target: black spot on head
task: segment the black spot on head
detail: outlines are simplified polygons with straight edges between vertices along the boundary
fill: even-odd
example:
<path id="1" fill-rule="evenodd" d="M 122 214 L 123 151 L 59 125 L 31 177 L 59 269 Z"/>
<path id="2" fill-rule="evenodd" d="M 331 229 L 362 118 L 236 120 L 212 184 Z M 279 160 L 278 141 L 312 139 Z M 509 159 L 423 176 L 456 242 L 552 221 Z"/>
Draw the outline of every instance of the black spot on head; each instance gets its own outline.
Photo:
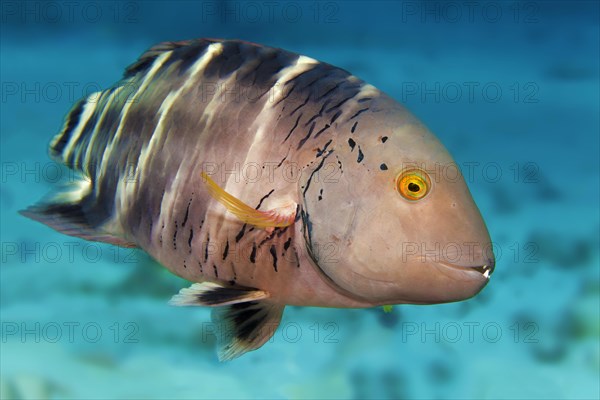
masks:
<path id="1" fill-rule="evenodd" d="M 386 164 L 384 163 L 383 162 L 380 166 L 380 169 L 384 171 L 387 170 L 388 170 L 388 168 Z"/>
<path id="2" fill-rule="evenodd" d="M 356 144 L 356 142 L 351 138 L 349 138 L 348 141 L 349 146 L 351 147 L 351 151 L 353 151 Z"/>
<path id="3" fill-rule="evenodd" d="M 381 139 L 381 142 L 384 143 L 386 142 L 388 138 L 387 136 L 383 136 Z"/>
<path id="4" fill-rule="evenodd" d="M 358 150 L 358 155 L 357 162 L 360 163 L 361 163 L 364 158 L 364 155 L 359 145 Z"/>

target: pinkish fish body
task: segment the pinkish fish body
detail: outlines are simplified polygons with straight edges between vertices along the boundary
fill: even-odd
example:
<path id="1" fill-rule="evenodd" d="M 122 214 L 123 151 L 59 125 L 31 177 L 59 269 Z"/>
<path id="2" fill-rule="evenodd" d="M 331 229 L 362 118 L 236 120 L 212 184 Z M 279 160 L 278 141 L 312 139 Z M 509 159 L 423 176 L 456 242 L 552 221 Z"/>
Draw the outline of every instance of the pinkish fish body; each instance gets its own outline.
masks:
<path id="1" fill-rule="evenodd" d="M 463 300 L 476 294 L 485 286 L 495 265 L 487 229 L 462 177 L 452 180 L 432 172 L 454 162 L 441 143 L 399 103 L 344 70 L 290 52 L 239 41 L 195 40 L 156 45 L 126 70 L 124 78 L 113 87 L 78 102 L 68 115 L 63 129 L 50 144 L 51 156 L 83 174 L 81 181 L 52 200 L 26 209 L 24 214 L 68 235 L 143 249 L 172 272 L 196 284 L 174 296 L 172 304 L 214 306 L 213 319 L 231 333 L 221 342 L 220 359 L 231 359 L 263 345 L 274 331 L 264 327 L 278 324 L 285 306 L 362 307 L 403 303 L 427 304 Z"/>

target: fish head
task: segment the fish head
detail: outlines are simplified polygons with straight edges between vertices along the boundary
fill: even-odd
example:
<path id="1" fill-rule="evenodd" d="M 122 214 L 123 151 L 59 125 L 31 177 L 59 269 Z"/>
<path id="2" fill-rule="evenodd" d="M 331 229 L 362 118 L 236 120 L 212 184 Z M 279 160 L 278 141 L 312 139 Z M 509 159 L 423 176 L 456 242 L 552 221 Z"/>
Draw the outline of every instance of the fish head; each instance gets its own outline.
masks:
<path id="1" fill-rule="evenodd" d="M 486 285 L 494 269 L 495 260 L 488 231 L 459 168 L 441 142 L 422 124 L 399 104 L 385 98 L 374 111 L 362 113 L 353 134 L 350 129 L 339 133 L 337 143 L 321 167 L 317 181 L 313 170 L 303 178 L 303 212 L 304 232 L 308 250 L 317 266 L 333 284 L 350 294 L 376 305 L 405 303 L 420 304 L 442 303 L 463 300 L 474 296 Z"/>

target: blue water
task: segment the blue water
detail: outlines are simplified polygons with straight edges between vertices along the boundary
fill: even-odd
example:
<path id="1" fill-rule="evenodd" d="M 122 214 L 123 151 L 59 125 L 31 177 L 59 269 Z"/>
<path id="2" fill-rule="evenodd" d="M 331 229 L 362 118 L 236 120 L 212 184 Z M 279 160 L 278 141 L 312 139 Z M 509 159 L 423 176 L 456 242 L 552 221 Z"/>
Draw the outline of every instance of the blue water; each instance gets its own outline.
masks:
<path id="1" fill-rule="evenodd" d="M 1 2 L 1 227 L 0 310 L 1 314 L 0 393 L 1 399 L 76 398 L 549 398 L 600 398 L 599 155 L 599 8 L 597 2 L 263 2 Z M 497 269 L 483 293 L 466 302 L 432 306 L 396 306 L 392 312 L 287 307 L 279 332 L 262 348 L 230 363 L 218 363 L 208 310 L 168 307 L 167 300 L 187 283 L 171 275 L 140 252 L 85 242 L 59 234 L 16 213 L 70 177 L 47 158 L 47 143 L 60 127 L 64 115 L 74 100 L 119 80 L 124 67 L 155 42 L 198 37 L 238 38 L 288 49 L 343 67 L 401 101 L 443 141 L 461 167 L 496 245 Z"/>

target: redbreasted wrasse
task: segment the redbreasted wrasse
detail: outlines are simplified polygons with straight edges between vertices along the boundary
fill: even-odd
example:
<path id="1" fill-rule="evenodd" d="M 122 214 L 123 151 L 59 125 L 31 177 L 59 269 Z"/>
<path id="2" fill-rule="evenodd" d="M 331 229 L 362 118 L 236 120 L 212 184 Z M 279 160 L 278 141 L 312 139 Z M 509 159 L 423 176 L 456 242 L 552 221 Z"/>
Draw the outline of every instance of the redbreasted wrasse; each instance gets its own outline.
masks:
<path id="1" fill-rule="evenodd" d="M 488 231 L 459 171 L 444 175 L 442 166 L 454 166 L 452 157 L 432 133 L 396 101 L 342 69 L 291 52 L 240 41 L 204 39 L 155 45 L 125 70 L 124 78 L 112 87 L 78 101 L 67 116 L 62 131 L 50 142 L 50 156 L 82 174 L 73 187 L 21 212 L 61 232 L 84 239 L 141 248 L 174 273 L 194 283 L 173 297 L 172 304 L 212 306 L 214 320 L 221 329 L 219 359 L 230 359 L 261 346 L 271 337 L 286 305 L 333 307 L 369 307 L 402 303 L 426 304 L 456 301 L 474 296 L 486 285 L 495 265 Z"/>

